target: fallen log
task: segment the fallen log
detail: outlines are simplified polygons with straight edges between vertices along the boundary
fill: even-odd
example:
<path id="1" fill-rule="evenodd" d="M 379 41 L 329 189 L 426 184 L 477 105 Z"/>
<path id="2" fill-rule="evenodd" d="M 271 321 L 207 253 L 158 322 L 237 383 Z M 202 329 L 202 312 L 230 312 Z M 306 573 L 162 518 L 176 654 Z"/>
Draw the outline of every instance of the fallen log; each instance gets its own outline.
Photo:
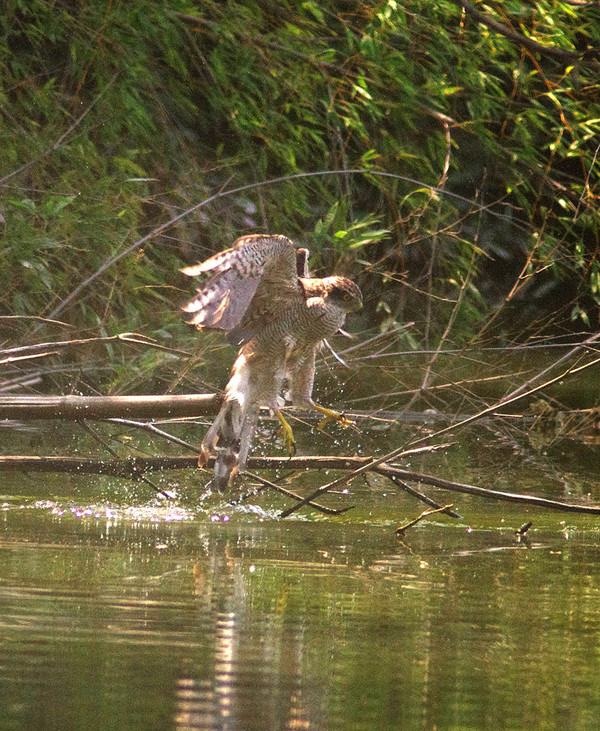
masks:
<path id="1" fill-rule="evenodd" d="M 217 414 L 222 399 L 216 394 L 186 394 L 184 395 L 143 395 L 121 396 L 52 396 L 22 395 L 0 396 L 0 419 L 20 419 L 24 420 L 43 419 L 59 419 L 75 421 L 83 419 L 90 420 L 103 420 L 113 418 L 146 418 L 150 419 L 188 417 Z"/>

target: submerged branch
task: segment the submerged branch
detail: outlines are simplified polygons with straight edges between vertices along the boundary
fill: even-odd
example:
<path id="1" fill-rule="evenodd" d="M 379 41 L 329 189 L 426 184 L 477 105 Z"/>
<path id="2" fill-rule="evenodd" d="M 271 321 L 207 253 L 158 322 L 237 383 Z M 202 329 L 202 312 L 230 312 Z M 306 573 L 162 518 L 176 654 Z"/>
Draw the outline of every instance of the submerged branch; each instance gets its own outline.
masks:
<path id="1" fill-rule="evenodd" d="M 462 483 L 458 483 L 411 471 L 386 463 L 373 464 L 371 458 L 349 457 L 308 456 L 291 458 L 279 457 L 249 457 L 248 464 L 249 469 L 322 469 L 353 470 L 349 475 L 353 477 L 357 470 L 375 472 L 387 476 L 433 486 L 438 488 L 485 498 L 538 506 L 559 511 L 600 515 L 600 505 L 579 505 L 536 496 L 492 490 Z M 198 468 L 197 457 L 191 456 L 137 457 L 105 460 L 86 458 L 23 456 L 0 456 L 0 471 L 52 472 L 82 474 L 94 474 L 126 478 L 137 478 L 145 472 L 173 469 L 194 469 Z M 314 499 L 312 495 L 299 501 L 303 505 Z M 283 517 L 292 512 L 288 509 L 279 515 Z M 206 466 L 210 468 L 213 462 L 211 458 Z"/>
<path id="2" fill-rule="evenodd" d="M 443 512 L 451 517 L 458 519 L 462 519 L 462 516 L 452 509 L 452 506 L 442 506 L 430 497 L 399 479 L 397 475 L 391 474 L 383 468 L 377 468 L 375 471 L 389 478 L 395 485 L 414 497 L 428 505 L 436 511 Z"/>

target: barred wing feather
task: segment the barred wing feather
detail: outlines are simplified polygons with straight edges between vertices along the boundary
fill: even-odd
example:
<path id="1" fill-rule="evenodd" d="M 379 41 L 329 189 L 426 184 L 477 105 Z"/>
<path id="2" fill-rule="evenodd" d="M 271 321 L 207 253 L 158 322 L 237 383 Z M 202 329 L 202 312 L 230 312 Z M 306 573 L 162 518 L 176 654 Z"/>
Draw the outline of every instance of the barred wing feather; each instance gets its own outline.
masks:
<path id="1" fill-rule="evenodd" d="M 223 330 L 229 333 L 228 339 L 237 344 L 247 341 L 277 313 L 281 312 L 304 296 L 298 276 L 296 246 L 284 236 L 269 236 L 255 235 L 239 238 L 232 248 L 219 253 L 202 263 L 181 270 L 185 275 L 192 276 L 209 273 L 208 277 L 200 284 L 197 296 L 181 308 L 187 315 L 186 320 L 200 328 L 211 328 Z M 307 257 L 306 249 L 301 256 Z"/>

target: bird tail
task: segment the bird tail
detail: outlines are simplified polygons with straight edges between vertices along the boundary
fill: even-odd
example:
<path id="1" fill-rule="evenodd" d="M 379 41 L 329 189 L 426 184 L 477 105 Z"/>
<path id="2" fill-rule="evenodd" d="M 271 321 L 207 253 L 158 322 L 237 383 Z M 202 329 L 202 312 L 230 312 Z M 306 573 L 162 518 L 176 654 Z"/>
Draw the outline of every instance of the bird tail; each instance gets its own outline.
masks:
<path id="1" fill-rule="evenodd" d="M 237 399 L 227 399 L 224 403 L 212 426 L 207 433 L 202 444 L 202 457 L 204 462 L 211 456 L 215 455 L 215 461 L 212 480 L 206 485 L 211 489 L 224 491 L 233 477 L 239 472 L 244 471 L 246 463 L 252 444 L 257 425 L 259 409 L 255 407 L 244 409 Z"/>

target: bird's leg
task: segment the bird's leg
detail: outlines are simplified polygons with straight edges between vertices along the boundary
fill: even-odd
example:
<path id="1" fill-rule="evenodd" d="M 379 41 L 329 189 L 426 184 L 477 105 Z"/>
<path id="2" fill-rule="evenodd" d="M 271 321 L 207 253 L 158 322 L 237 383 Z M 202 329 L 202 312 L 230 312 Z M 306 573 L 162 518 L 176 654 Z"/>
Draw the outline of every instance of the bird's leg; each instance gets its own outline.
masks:
<path id="1" fill-rule="evenodd" d="M 292 456 L 296 454 L 296 447 L 295 440 L 291 426 L 285 419 L 281 411 L 277 410 L 276 409 L 275 414 L 281 424 L 282 438 L 284 446 L 287 450 L 289 455 Z"/>
<path id="2" fill-rule="evenodd" d="M 313 404 L 313 408 L 320 413 L 324 414 L 324 418 L 317 424 L 317 429 L 322 429 L 329 423 L 335 421 L 345 428 L 354 424 L 354 422 L 341 414 L 331 409 L 321 406 L 317 404 Z"/>

